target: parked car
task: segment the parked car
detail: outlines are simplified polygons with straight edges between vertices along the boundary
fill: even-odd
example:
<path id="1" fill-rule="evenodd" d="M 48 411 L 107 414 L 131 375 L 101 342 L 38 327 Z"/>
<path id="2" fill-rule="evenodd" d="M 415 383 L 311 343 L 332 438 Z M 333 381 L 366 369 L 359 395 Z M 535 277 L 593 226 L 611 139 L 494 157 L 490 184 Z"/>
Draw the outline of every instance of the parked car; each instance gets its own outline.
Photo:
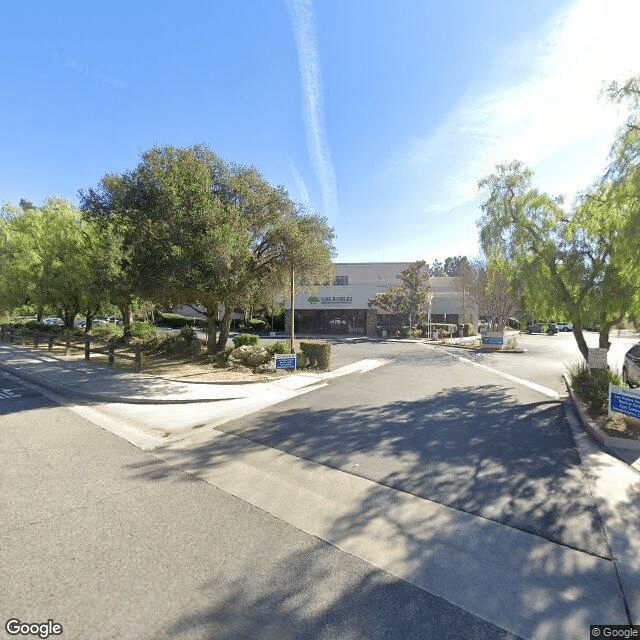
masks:
<path id="1" fill-rule="evenodd" d="M 547 327 L 546 333 L 549 335 L 553 335 L 558 332 L 558 328 L 555 324 L 549 323 L 537 323 L 526 327 L 526 334 L 543 333 L 543 328 Z"/>
<path id="2" fill-rule="evenodd" d="M 558 331 L 563 332 L 571 332 L 572 330 L 572 325 L 568 323 L 558 323 L 557 325 Z"/>
<path id="3" fill-rule="evenodd" d="M 47 317 L 42 320 L 43 324 L 47 325 L 64 326 L 64 322 L 61 318 L 57 317 Z"/>
<path id="4" fill-rule="evenodd" d="M 622 380 L 631 387 L 636 386 L 640 386 L 640 342 L 629 349 L 625 355 L 622 370 Z"/>

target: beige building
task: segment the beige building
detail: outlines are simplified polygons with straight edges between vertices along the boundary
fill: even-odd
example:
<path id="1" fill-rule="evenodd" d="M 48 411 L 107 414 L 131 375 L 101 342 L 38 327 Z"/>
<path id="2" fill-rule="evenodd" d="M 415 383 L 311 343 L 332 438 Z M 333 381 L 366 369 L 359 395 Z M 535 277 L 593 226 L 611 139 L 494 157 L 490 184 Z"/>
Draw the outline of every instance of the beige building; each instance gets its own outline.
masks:
<path id="1" fill-rule="evenodd" d="M 405 262 L 386 263 L 339 263 L 335 265 L 336 278 L 332 285 L 322 287 L 315 291 L 301 293 L 295 296 L 296 333 L 365 335 L 373 337 L 385 333 L 391 335 L 402 326 L 403 318 L 368 306 L 368 301 L 391 286 L 399 284 L 398 274 L 412 263 Z M 465 322 L 477 323 L 477 313 L 463 297 L 459 279 L 450 277 L 431 277 L 430 282 L 433 293 L 431 308 L 431 322 L 458 324 Z M 286 307 L 290 310 L 290 300 L 286 299 Z M 287 324 L 289 327 L 289 315 L 287 311 Z M 426 308 L 425 315 L 430 311 Z"/>

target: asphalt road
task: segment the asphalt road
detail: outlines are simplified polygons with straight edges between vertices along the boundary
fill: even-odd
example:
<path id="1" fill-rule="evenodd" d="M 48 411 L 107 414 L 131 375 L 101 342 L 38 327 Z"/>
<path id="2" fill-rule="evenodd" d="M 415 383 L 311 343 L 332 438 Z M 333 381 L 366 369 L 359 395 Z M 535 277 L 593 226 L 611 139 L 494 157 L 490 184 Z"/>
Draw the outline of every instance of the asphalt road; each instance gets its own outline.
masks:
<path id="1" fill-rule="evenodd" d="M 348 639 L 487 639 L 516 638 L 499 628 L 364 561 L 294 527 L 186 473 L 170 467 L 51 400 L 27 384 L 0 373 L 0 447 L 2 554 L 0 558 L 2 637 L 12 637 L 3 628 L 9 617 L 32 623 L 51 620 L 63 626 L 62 638 L 77 640 L 158 640 L 275 638 Z M 409 414 L 406 405 L 415 395 L 415 376 L 398 364 L 394 366 L 395 382 L 407 388 L 390 414 L 382 412 L 382 427 L 358 448 L 354 431 L 347 437 L 349 460 L 361 451 L 374 469 L 373 445 L 382 442 L 380 434 L 401 423 L 398 418 L 420 422 L 418 413 Z M 349 424 L 373 427 L 371 418 L 382 409 L 374 394 L 392 382 L 388 377 L 364 394 L 352 387 L 359 403 L 369 400 L 369 411 L 359 409 L 347 415 Z M 406 430 L 386 440 L 395 467 L 399 452 L 410 457 Z M 338 429 L 346 420 L 334 418 L 327 425 L 337 448 L 344 439 Z M 321 451 L 321 423 L 311 429 L 311 450 Z M 290 422 L 291 438 L 312 426 L 299 423 L 296 431 Z M 321 420 L 326 410 L 317 407 L 309 409 Z M 139 472 L 150 467 L 160 470 L 153 474 Z M 287 415 L 292 407 L 283 407 L 279 415 Z M 415 444 L 423 442 L 417 430 Z M 319 403 L 333 399 L 321 395 Z M 420 457 L 408 461 L 415 467 Z"/>
<path id="2" fill-rule="evenodd" d="M 250 416 L 219 426 L 220 430 L 402 491 L 498 522 L 601 557 L 609 557 L 609 550 L 598 513 L 580 465 L 580 459 L 564 415 L 563 401 L 545 396 L 524 386 L 457 359 L 460 352 L 410 343 L 362 343 L 349 346 L 363 357 L 387 358 L 391 363 L 367 373 L 347 377 L 313 393 L 302 395 Z M 529 354 L 503 354 L 510 364 L 525 376 L 524 363 Z M 376 517 L 375 506 L 362 505 L 366 517 Z"/>

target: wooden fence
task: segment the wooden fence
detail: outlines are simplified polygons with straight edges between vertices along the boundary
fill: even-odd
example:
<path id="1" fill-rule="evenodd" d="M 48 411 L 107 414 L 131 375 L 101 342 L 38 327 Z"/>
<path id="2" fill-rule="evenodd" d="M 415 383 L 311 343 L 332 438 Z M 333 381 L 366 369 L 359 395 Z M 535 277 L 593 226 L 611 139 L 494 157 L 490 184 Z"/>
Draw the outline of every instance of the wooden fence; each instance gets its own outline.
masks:
<path id="1" fill-rule="evenodd" d="M 53 333 L 29 331 L 3 326 L 0 330 L 0 340 L 15 344 L 27 345 L 32 344 L 34 349 L 40 348 L 40 344 L 47 344 L 48 351 L 52 352 L 55 345 L 64 347 L 66 356 L 70 355 L 72 349 L 84 349 L 84 359 L 89 360 L 92 353 L 106 355 L 110 366 L 114 365 L 116 356 L 122 359 L 133 361 L 134 371 L 140 372 L 142 368 L 142 349 L 141 344 L 135 344 L 133 355 L 122 350 L 116 350 L 116 346 L 111 341 L 103 342 L 89 336 L 75 336 Z"/>

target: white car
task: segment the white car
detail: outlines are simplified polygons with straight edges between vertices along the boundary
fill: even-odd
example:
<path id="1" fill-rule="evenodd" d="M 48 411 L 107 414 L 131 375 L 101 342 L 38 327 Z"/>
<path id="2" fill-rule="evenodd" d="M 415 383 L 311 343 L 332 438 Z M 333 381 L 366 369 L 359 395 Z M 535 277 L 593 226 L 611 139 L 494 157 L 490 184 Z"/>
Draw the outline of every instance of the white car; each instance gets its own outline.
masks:
<path id="1" fill-rule="evenodd" d="M 58 317 L 47 317 L 42 320 L 43 324 L 47 325 L 64 326 L 64 323 L 62 319 Z"/>
<path id="2" fill-rule="evenodd" d="M 572 325 L 568 323 L 558 323 L 556 326 L 560 332 L 571 332 L 572 330 Z"/>

